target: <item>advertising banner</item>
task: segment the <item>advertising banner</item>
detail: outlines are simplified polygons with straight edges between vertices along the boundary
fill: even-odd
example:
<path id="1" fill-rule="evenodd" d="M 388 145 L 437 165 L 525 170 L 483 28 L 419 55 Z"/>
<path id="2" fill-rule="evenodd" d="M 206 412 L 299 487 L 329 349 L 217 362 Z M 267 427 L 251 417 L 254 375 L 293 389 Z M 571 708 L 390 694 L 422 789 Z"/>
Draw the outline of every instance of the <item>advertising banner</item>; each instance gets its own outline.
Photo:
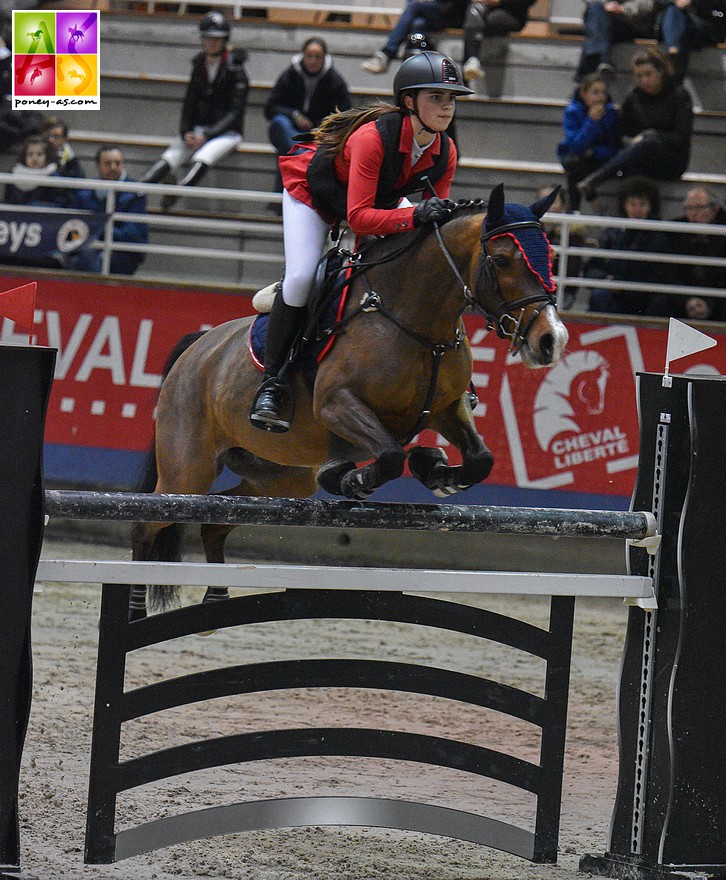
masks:
<path id="1" fill-rule="evenodd" d="M 621 508 L 632 491 L 637 464 L 638 442 L 635 372 L 664 370 L 668 327 L 649 328 L 567 320 L 571 339 L 561 362 L 555 368 L 531 370 L 509 354 L 506 343 L 487 331 L 478 317 L 465 318 L 474 357 L 474 381 L 480 401 L 475 413 L 478 430 L 495 455 L 494 469 L 484 488 L 490 493 L 500 486 L 508 503 L 531 503 L 532 493 L 541 492 L 547 506 L 571 506 L 572 498 L 611 500 Z M 38 283 L 34 336 L 39 344 L 58 348 L 56 376 L 47 419 L 47 477 L 76 484 L 95 483 L 131 488 L 135 468 L 152 440 L 154 407 L 165 359 L 181 336 L 252 312 L 249 297 L 105 283 L 85 283 L 41 279 Z M 717 345 L 671 363 L 671 373 L 726 374 L 726 337 L 713 333 Z M 11 319 L 2 319 L 1 343 L 28 343 Z M 454 464 L 458 456 L 442 437 L 425 430 L 416 442 L 441 446 Z M 480 503 L 488 497 L 473 490 L 452 499 Z M 4 278 L 4 289 L 20 285 L 22 279 Z M 502 503 L 500 494 L 486 503 Z M 435 499 L 420 486 L 429 501 Z"/>
<path id="2" fill-rule="evenodd" d="M 44 209 L 39 207 L 30 212 L 3 208 L 0 212 L 0 256 L 8 256 L 26 258 L 45 258 L 57 253 L 62 254 L 71 253 L 101 236 L 106 219 L 106 214 L 89 211 L 77 211 L 61 209 Z"/>

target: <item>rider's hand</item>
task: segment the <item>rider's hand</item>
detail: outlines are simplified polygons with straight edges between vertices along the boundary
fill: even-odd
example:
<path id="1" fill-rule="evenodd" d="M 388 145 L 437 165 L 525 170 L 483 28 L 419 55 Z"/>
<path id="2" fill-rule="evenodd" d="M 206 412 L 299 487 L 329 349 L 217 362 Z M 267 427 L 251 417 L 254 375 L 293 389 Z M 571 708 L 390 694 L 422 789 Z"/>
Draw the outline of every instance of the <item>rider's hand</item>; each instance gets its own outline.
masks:
<path id="1" fill-rule="evenodd" d="M 424 200 L 418 204 L 414 211 L 413 218 L 414 226 L 416 227 L 429 222 L 443 222 L 450 218 L 454 208 L 456 207 L 456 202 L 449 199 L 443 199 L 435 197 Z"/>

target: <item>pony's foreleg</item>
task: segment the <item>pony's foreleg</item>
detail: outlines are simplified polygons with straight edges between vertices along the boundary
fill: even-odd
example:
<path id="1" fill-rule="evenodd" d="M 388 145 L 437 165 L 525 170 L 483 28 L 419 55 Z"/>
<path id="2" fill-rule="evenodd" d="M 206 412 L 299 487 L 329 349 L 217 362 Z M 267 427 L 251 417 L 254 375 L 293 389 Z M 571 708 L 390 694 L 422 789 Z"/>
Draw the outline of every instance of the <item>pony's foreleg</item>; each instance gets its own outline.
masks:
<path id="1" fill-rule="evenodd" d="M 417 447 L 409 451 L 409 467 L 413 475 L 439 497 L 445 497 L 466 489 L 486 479 L 490 474 L 494 460 L 493 455 L 476 430 L 467 393 L 456 403 L 432 419 L 430 426 L 461 451 L 462 464 L 454 467 L 448 465 L 448 460 L 443 450 Z"/>
<path id="2" fill-rule="evenodd" d="M 340 389 L 325 401 L 316 415 L 334 435 L 344 440 L 354 448 L 362 451 L 361 458 L 374 458 L 373 462 L 360 468 L 354 467 L 352 462 L 337 460 L 322 468 L 319 474 L 319 481 L 324 480 L 323 489 L 352 498 L 364 500 L 377 488 L 402 475 L 406 457 L 404 450 L 388 432 L 373 412 L 348 389 Z M 333 485 L 333 477 L 340 482 L 336 493 Z"/>
<path id="3" fill-rule="evenodd" d="M 201 524 L 201 537 L 207 562 L 212 563 L 225 563 L 224 545 L 227 537 L 237 526 L 231 525 Z M 206 603 L 228 599 L 229 593 L 227 587 L 208 587 L 202 601 Z"/>

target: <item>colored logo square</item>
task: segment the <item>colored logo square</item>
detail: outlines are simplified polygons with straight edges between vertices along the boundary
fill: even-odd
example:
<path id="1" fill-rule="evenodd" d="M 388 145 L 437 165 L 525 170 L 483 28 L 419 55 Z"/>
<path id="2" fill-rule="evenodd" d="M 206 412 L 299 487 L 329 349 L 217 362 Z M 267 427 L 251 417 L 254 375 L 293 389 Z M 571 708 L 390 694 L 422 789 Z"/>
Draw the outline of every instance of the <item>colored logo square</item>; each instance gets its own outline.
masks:
<path id="1" fill-rule="evenodd" d="M 35 11 L 31 12 L 14 12 L 13 19 L 13 50 L 16 55 L 51 54 L 55 54 L 55 34 L 56 30 L 55 19 L 56 13 L 48 11 Z"/>
<path id="2" fill-rule="evenodd" d="M 94 54 L 98 52 L 98 12 L 86 10 L 72 12 L 56 12 L 56 52 L 60 54 Z"/>
<path id="3" fill-rule="evenodd" d="M 16 96 L 29 97 L 46 97 L 55 95 L 55 56 L 37 54 L 33 55 L 14 55 L 14 92 Z"/>
<path id="4" fill-rule="evenodd" d="M 74 55 L 60 54 L 56 56 L 56 95 L 61 96 L 90 96 L 98 93 L 98 63 L 96 55 L 78 54 Z"/>

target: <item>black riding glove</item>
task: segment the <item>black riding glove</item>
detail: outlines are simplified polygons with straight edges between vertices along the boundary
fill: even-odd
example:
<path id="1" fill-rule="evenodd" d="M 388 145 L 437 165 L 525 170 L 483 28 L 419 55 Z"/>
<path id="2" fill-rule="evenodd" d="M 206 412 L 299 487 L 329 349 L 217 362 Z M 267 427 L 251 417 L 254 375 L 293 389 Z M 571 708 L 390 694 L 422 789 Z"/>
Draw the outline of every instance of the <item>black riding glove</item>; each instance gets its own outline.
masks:
<path id="1" fill-rule="evenodd" d="M 414 227 L 417 227 L 429 222 L 444 222 L 451 217 L 453 210 L 456 206 L 456 202 L 449 199 L 442 199 L 437 197 L 433 197 L 424 200 L 418 204 L 414 211 L 413 218 Z"/>

